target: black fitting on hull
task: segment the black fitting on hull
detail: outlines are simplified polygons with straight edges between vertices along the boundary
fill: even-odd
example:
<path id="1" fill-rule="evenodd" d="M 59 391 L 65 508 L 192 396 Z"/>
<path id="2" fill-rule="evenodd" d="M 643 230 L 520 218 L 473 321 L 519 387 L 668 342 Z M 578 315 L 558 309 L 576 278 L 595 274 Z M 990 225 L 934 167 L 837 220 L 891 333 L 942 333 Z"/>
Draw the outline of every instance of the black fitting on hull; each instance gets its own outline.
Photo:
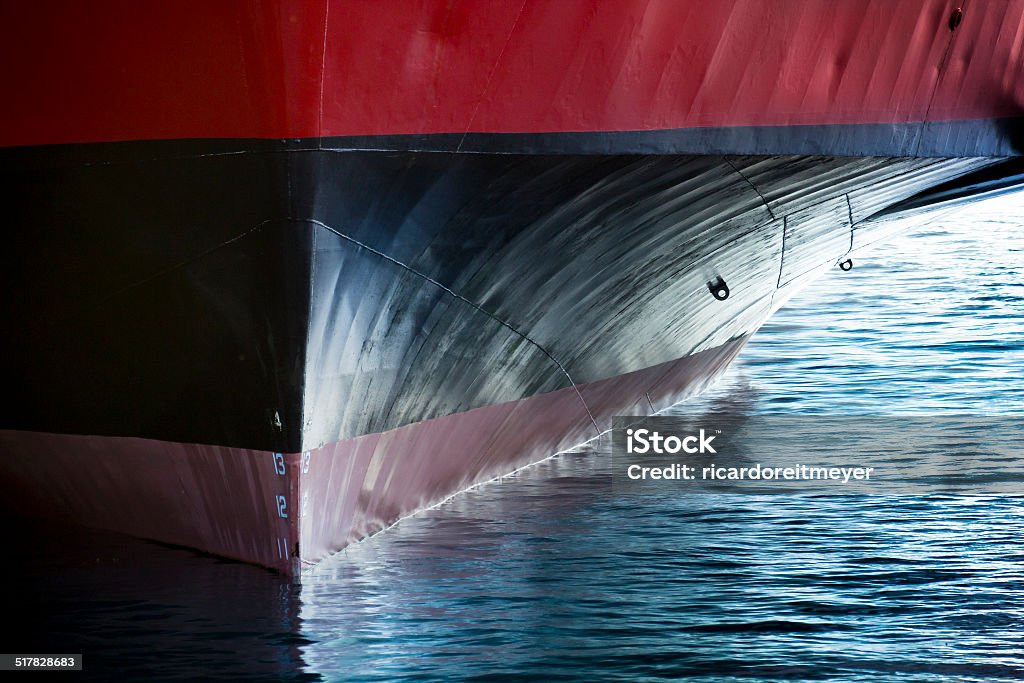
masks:
<path id="1" fill-rule="evenodd" d="M 730 295 L 730 290 L 723 278 L 719 275 L 716 279 L 707 283 L 708 289 L 717 300 L 724 301 L 728 299 Z"/>

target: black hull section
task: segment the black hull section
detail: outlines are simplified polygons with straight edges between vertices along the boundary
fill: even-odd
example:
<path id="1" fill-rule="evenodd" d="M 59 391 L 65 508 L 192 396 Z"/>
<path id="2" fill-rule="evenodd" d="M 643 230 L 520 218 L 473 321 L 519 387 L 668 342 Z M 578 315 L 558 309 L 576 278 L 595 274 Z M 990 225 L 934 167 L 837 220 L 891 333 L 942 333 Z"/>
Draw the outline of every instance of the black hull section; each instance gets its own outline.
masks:
<path id="1" fill-rule="evenodd" d="M 889 123 L 717 126 L 654 130 L 546 133 L 484 133 L 338 137 L 325 139 L 322 144 L 326 148 L 346 150 L 432 151 L 495 154 L 576 154 L 609 155 L 665 154 L 794 155 L 921 157 L 1013 156 L 1024 153 L 1024 116 L 1014 116 L 990 119 Z"/>
<path id="2" fill-rule="evenodd" d="M 0 429 L 126 436 L 290 453 L 469 410 L 567 389 L 648 368 L 746 337 L 801 284 L 856 246 L 858 229 L 871 214 L 924 189 L 992 162 L 982 159 L 457 154 L 400 152 L 347 152 L 318 149 L 331 141 L 128 143 L 5 150 L 0 162 L 13 172 L 2 189 L 10 246 L 0 258 L 5 295 L 0 309 L 7 330 L 0 360 L 8 389 Z M 706 286 L 720 276 L 730 285 L 730 299 L 718 302 Z"/>
<path id="3" fill-rule="evenodd" d="M 178 441 L 232 445 L 258 443 L 271 450 L 297 450 L 297 435 L 277 426 L 299 423 L 308 305 L 311 225 L 283 220 L 289 214 L 281 188 L 287 186 L 287 155 L 267 154 L 177 158 L 173 155 L 147 162 L 86 164 L 76 157 L 81 149 L 66 148 L 67 164 L 54 149 L 41 149 L 30 164 L 20 163 L 1 191 L 10 240 L 0 259 L 5 291 L 0 310 L 5 329 L 2 366 L 8 392 L 1 427 L 50 432 L 141 436 Z M 7 154 L 24 163 L 26 149 Z"/>

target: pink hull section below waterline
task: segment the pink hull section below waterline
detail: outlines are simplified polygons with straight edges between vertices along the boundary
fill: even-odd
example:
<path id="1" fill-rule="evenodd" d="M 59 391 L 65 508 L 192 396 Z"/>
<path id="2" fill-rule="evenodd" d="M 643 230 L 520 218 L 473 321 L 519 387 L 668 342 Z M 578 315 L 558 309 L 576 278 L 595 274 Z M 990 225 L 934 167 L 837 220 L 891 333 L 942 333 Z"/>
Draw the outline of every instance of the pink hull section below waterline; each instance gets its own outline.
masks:
<path id="1" fill-rule="evenodd" d="M 19 511 L 121 532 L 169 544 L 184 546 L 294 574 L 336 551 L 475 484 L 500 476 L 590 439 L 609 428 L 612 415 L 652 413 L 702 389 L 728 366 L 748 338 L 744 337 L 688 357 L 616 377 L 500 405 L 489 406 L 334 443 L 303 453 L 280 454 L 263 451 L 122 437 L 64 435 L 0 430 L 0 469 L 7 480 L 17 482 Z"/>
<path id="2" fill-rule="evenodd" d="M 299 520 L 287 506 L 297 493 L 299 456 L 208 445 L 177 443 L 130 437 L 68 435 L 0 430 L 0 473 L 13 484 L 15 512 L 41 518 L 50 518 L 118 532 L 265 566 L 286 573 L 298 570 L 295 554 Z"/>

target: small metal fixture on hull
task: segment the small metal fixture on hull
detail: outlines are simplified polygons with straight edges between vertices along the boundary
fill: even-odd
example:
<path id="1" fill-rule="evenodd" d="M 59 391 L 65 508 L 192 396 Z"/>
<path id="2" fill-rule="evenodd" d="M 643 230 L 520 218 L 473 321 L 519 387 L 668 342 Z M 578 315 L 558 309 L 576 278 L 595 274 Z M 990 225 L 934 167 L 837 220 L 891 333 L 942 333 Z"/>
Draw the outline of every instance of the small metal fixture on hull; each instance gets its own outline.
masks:
<path id="1" fill-rule="evenodd" d="M 707 283 L 709 290 L 716 299 L 722 301 L 729 299 L 730 291 L 722 276 L 718 276 L 716 279 Z"/>

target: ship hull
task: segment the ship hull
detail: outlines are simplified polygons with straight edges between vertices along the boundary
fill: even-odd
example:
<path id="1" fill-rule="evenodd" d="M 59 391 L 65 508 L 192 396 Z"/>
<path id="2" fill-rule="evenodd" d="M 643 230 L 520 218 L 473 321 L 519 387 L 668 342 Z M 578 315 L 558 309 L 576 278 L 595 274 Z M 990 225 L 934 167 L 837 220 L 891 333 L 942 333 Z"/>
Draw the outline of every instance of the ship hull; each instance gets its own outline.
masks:
<path id="1" fill-rule="evenodd" d="M 1020 59 L 1023 0 L 854 0 L 839 3 L 822 0 L 723 0 L 713 3 L 682 3 L 671 0 L 474 1 L 396 0 L 385 9 L 359 0 L 328 0 L 320 3 L 164 0 L 131 5 L 115 0 L 96 0 L 87 7 L 61 0 L 5 6 L 0 61 L 17 66 L 0 73 L 0 91 L 12 95 L 1 114 L 0 146 L 185 139 L 317 139 L 340 148 L 510 152 L 833 154 L 904 156 L 983 156 L 1004 154 L 1024 114 L 1024 63 Z"/>
<path id="2" fill-rule="evenodd" d="M 884 0 L 681 3 L 670 0 L 445 2 L 410 0 L 381 8 L 366 2 L 49 2 L 3 6 L 0 85 L 7 98 L 0 117 L 4 249 L 0 251 L 0 365 L 6 396 L 0 415 L 0 467 L 17 511 L 28 509 L 294 572 L 351 542 L 454 493 L 600 434 L 616 413 L 654 412 L 711 382 L 763 322 L 803 285 L 897 225 L 871 218 L 892 207 L 924 206 L 1017 176 L 1019 167 L 957 187 L 956 179 L 1021 153 L 1024 112 L 1024 1 Z"/>
<path id="3" fill-rule="evenodd" d="M 18 494 L 11 500 L 18 511 L 56 516 L 296 573 L 342 547 L 458 492 L 593 438 L 610 427 L 614 414 L 650 414 L 700 390 L 721 373 L 756 328 L 805 283 L 876 237 L 869 218 L 876 210 L 996 160 L 642 155 L 501 155 L 332 151 L 291 143 L 260 151 L 193 153 L 186 153 L 96 146 L 15 150 L 23 174 L 5 187 L 5 202 L 22 222 L 36 224 L 4 258 L 5 287 L 25 294 L 5 300 L 3 316 L 23 333 L 4 339 L 2 367 L 18 400 L 0 418 L 0 470 Z M 713 294 L 719 280 L 730 290 L 724 301 Z"/>
<path id="4" fill-rule="evenodd" d="M 585 408 L 574 388 L 420 422 L 383 433 L 351 438 L 298 454 L 124 437 L 72 435 L 0 430 L 0 474 L 12 493 L 6 503 L 19 517 L 53 519 L 120 532 L 262 566 L 295 576 L 330 554 L 472 486 L 503 475 L 591 439 L 615 414 L 645 414 L 699 391 L 724 370 L 746 340 L 740 339 L 687 358 L 578 388 L 587 401 Z"/>

